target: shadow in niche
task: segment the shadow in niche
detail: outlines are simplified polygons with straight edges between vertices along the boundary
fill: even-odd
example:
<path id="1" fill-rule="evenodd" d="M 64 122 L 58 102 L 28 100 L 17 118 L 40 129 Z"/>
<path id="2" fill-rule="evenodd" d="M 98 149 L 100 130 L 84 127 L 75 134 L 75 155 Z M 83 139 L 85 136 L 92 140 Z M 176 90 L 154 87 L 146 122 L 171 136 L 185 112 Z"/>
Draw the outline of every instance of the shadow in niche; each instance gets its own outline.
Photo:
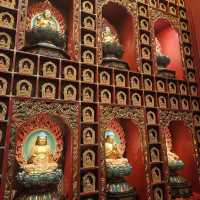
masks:
<path id="1" fill-rule="evenodd" d="M 145 200 L 147 199 L 146 192 L 146 186 L 145 171 L 144 156 L 142 144 L 142 137 L 140 132 L 137 126 L 130 120 L 124 119 L 120 119 L 119 121 L 126 135 L 126 142 L 127 142 L 125 155 L 128 159 L 129 162 L 133 168 L 133 170 L 130 175 L 126 177 L 127 182 L 132 186 L 136 187 L 136 191 L 140 200 Z"/>
<path id="2" fill-rule="evenodd" d="M 185 164 L 184 168 L 179 172 L 179 174 L 188 180 L 191 184 L 193 193 L 197 193 L 200 194 L 200 185 L 198 179 L 196 160 L 195 156 L 193 139 L 191 131 L 186 125 L 183 121 L 174 121 L 170 123 L 169 128 L 172 138 L 172 148 L 173 150 L 180 158 Z"/>
<path id="3" fill-rule="evenodd" d="M 181 49 L 180 45 L 179 36 L 177 32 L 171 25 L 169 21 L 165 19 L 160 19 L 156 21 L 154 25 L 155 37 L 157 37 L 158 40 L 161 46 L 162 52 L 164 55 L 168 56 L 171 60 L 171 62 L 167 68 L 172 70 L 176 72 L 176 78 L 180 80 L 183 80 L 184 78 L 184 73 L 182 60 Z"/>
<path id="4" fill-rule="evenodd" d="M 120 42 L 123 46 L 124 50 L 124 54 L 123 55 L 122 60 L 126 61 L 129 65 L 129 69 L 131 70 L 138 71 L 138 68 L 136 64 L 136 49 L 135 32 L 133 24 L 133 18 L 128 12 L 126 8 L 118 4 L 111 2 L 107 3 L 102 9 L 102 14 L 105 19 L 116 29 Z"/>

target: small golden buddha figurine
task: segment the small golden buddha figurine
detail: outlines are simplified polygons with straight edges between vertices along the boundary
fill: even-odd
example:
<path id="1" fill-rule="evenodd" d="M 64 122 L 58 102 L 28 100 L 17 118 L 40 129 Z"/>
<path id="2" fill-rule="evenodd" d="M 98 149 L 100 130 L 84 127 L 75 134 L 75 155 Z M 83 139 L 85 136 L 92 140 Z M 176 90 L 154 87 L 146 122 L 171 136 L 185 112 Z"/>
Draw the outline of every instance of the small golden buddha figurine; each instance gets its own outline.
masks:
<path id="1" fill-rule="evenodd" d="M 120 146 L 116 144 L 112 135 L 110 134 L 111 135 L 107 135 L 105 139 L 105 154 L 106 158 L 111 159 L 118 159 L 122 158 L 122 153 L 119 147 Z"/>
<path id="2" fill-rule="evenodd" d="M 102 33 L 102 42 L 105 43 L 115 43 L 115 42 L 119 43 L 119 40 L 116 34 L 114 34 L 109 26 L 106 26 L 103 32 Z"/>
<path id="3" fill-rule="evenodd" d="M 0 58 L 0 69 L 5 69 L 6 67 L 6 61 L 4 57 L 2 55 Z"/>
<path id="4" fill-rule="evenodd" d="M 1 35 L 0 38 L 0 47 L 5 48 L 9 48 L 7 47 L 8 45 L 8 37 L 7 39 L 5 35 Z"/>
<path id="5" fill-rule="evenodd" d="M 29 174 L 39 173 L 50 172 L 56 169 L 58 165 L 57 164 L 54 160 L 50 145 L 48 144 L 47 135 L 45 132 L 41 132 L 37 137 L 35 144 L 32 148 L 28 159 L 26 164 L 23 164 L 22 166 L 26 172 L 31 173 Z"/>

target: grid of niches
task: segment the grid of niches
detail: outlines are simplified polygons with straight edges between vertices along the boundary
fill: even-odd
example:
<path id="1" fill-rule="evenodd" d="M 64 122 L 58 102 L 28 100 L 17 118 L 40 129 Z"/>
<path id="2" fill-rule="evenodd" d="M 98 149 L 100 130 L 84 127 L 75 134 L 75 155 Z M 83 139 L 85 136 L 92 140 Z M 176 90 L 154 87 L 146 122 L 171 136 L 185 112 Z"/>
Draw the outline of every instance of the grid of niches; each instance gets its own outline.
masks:
<path id="1" fill-rule="evenodd" d="M 99 199 L 100 186 L 99 181 L 100 179 L 99 174 L 99 144 L 98 137 L 99 133 L 98 112 L 98 86 L 97 81 L 98 77 L 98 68 L 96 65 L 96 49 L 96 5 L 94 0 L 81 0 L 81 24 L 80 31 L 81 41 L 81 65 L 79 77 L 80 77 L 80 87 L 81 115 L 81 129 L 80 152 L 80 199 L 86 199 L 91 198 L 96 200 Z M 86 184 L 90 182 L 90 186 Z"/>
<path id="2" fill-rule="evenodd" d="M 137 2 L 139 2 L 147 4 L 151 7 L 159 10 L 167 14 L 168 15 L 170 15 L 177 16 L 179 12 L 179 7 L 184 7 L 184 0 L 163 0 L 165 1 L 161 0 L 137 0 Z"/>
<path id="3" fill-rule="evenodd" d="M 14 49 L 15 45 L 15 40 L 17 23 L 18 9 L 18 1 L 10 0 L 12 1 L 1 1 L 0 4 L 0 48 L 10 49 Z M 0 100 L 1 110 L 0 110 L 2 114 L 0 118 L 0 194 L 2 189 L 1 185 L 3 181 L 3 177 L 2 175 L 4 172 L 4 165 L 5 167 L 3 160 L 5 160 L 4 156 L 4 152 L 5 154 L 7 148 L 6 141 L 8 130 L 8 115 L 9 99 L 10 101 L 9 95 L 0 95 Z M 7 73 L 9 74 L 3 76 L 2 78 L 0 87 L 2 92 L 4 83 L 6 83 L 6 90 L 11 91 L 11 86 L 7 84 L 10 83 L 11 79 L 11 74 Z M 4 57 L 3 59 L 0 54 L 0 61 L 0 65 L 5 62 L 6 62 L 8 56 Z"/>

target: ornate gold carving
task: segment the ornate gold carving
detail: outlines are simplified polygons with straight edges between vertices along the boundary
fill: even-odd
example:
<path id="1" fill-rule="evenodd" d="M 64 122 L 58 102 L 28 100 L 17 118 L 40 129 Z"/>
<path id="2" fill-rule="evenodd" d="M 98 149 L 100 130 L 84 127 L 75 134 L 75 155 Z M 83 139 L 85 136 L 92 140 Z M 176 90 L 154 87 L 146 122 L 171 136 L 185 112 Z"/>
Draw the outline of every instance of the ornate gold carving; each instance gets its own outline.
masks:
<path id="1" fill-rule="evenodd" d="M 165 84 L 162 80 L 158 80 L 156 83 L 157 87 L 157 90 L 160 92 L 165 92 Z"/>
<path id="2" fill-rule="evenodd" d="M 142 99 L 140 94 L 138 93 L 133 93 L 132 96 L 132 104 L 135 106 L 141 106 L 142 104 Z"/>
<path id="3" fill-rule="evenodd" d="M 34 65 L 34 63 L 31 59 L 27 58 L 22 58 L 24 59 L 20 59 L 19 64 L 19 73 L 27 74 L 29 75 L 33 75 Z"/>
<path id="4" fill-rule="evenodd" d="M 83 70 L 83 81 L 90 83 L 93 83 L 94 81 L 94 72 L 90 69 L 87 69 Z"/>
<path id="5" fill-rule="evenodd" d="M 151 172 L 152 170 L 152 179 L 153 183 L 157 183 L 161 182 L 161 170 L 157 167 L 153 167 L 155 168 L 152 168 Z"/>
<path id="6" fill-rule="evenodd" d="M 147 77 L 144 81 L 144 86 L 145 90 L 152 90 L 153 88 L 152 80 L 148 78 Z"/>
<path id="7" fill-rule="evenodd" d="M 83 192 L 93 192 L 95 191 L 96 179 L 95 175 L 92 173 L 88 173 L 84 175 L 83 178 Z"/>
<path id="8" fill-rule="evenodd" d="M 95 39 L 93 35 L 88 33 L 86 34 L 85 34 L 83 39 L 84 45 L 85 45 L 93 47 L 95 46 Z"/>
<path id="9" fill-rule="evenodd" d="M 93 102 L 94 100 L 94 93 L 93 89 L 89 87 L 85 87 L 83 90 L 83 101 L 89 102 Z"/>
<path id="10" fill-rule="evenodd" d="M 158 99 L 158 103 L 160 108 L 165 108 L 163 109 L 167 108 L 167 101 L 165 96 L 159 96 Z"/>
<path id="11" fill-rule="evenodd" d="M 170 98 L 170 105 L 171 109 L 178 109 L 179 108 L 178 99 L 177 98 L 173 96 L 173 97 Z"/>
<path id="12" fill-rule="evenodd" d="M 101 101 L 102 103 L 106 103 L 110 104 L 111 102 L 111 94 L 109 90 L 107 89 L 103 89 L 101 92 Z"/>
<path id="13" fill-rule="evenodd" d="M 158 141 L 158 133 L 156 129 L 152 128 L 148 130 L 149 138 L 149 143 L 154 144 L 152 143 L 157 143 Z"/>
<path id="14" fill-rule="evenodd" d="M 141 55 L 143 59 L 150 60 L 151 58 L 151 54 L 150 49 L 146 47 L 142 47 L 141 54 Z"/>
<path id="15" fill-rule="evenodd" d="M 154 200 L 164 200 L 164 196 L 163 191 L 161 188 L 157 187 L 154 189 L 154 194 L 153 192 L 154 196 Z"/>
<path id="16" fill-rule="evenodd" d="M 198 94 L 196 85 L 191 85 L 190 90 L 191 95 L 193 96 L 197 96 Z"/>
<path id="17" fill-rule="evenodd" d="M 89 16 L 86 16 L 83 21 L 83 24 L 84 28 L 91 29 L 91 30 L 95 30 L 95 22 L 93 18 Z"/>
<path id="18" fill-rule="evenodd" d="M 83 167 L 86 168 L 94 167 L 95 165 L 95 152 L 92 150 L 89 149 L 84 151 L 82 156 L 83 158 Z"/>
<path id="19" fill-rule="evenodd" d="M 140 81 L 138 77 L 137 76 L 133 76 L 130 78 L 130 82 L 131 88 L 136 89 L 140 89 Z"/>
<path id="20" fill-rule="evenodd" d="M 94 114 L 95 116 L 94 112 L 94 109 L 93 108 L 88 106 L 89 107 L 85 107 L 82 112 L 84 113 L 82 113 L 83 115 L 83 122 L 94 122 L 94 116 L 95 118 Z"/>
<path id="21" fill-rule="evenodd" d="M 106 85 L 110 85 L 110 75 L 107 71 L 103 71 L 101 72 L 100 73 L 100 83 Z"/>
<path id="22" fill-rule="evenodd" d="M 140 28 L 143 30 L 148 31 L 149 29 L 149 23 L 147 19 L 141 19 L 139 23 Z"/>
<path id="23" fill-rule="evenodd" d="M 117 96 L 117 104 L 126 105 L 127 103 L 127 97 L 126 93 L 122 91 L 118 91 L 117 94 L 116 98 Z"/>
<path id="24" fill-rule="evenodd" d="M 76 92 L 76 87 L 72 85 L 68 85 L 64 87 L 64 100 L 75 101 L 76 101 L 77 91 Z"/>
<path id="25" fill-rule="evenodd" d="M 49 77 L 56 78 L 57 69 L 56 65 L 52 62 L 51 61 L 49 62 L 45 62 L 43 65 L 43 76 Z"/>
<path id="26" fill-rule="evenodd" d="M 83 132 L 83 144 L 95 144 L 95 130 L 92 128 L 88 127 L 84 129 Z"/>
<path id="27" fill-rule="evenodd" d="M 155 105 L 154 97 L 152 95 L 148 94 L 148 96 L 147 94 L 145 98 L 146 104 L 146 106 L 149 107 L 154 107 Z"/>
<path id="28" fill-rule="evenodd" d="M 181 101 L 181 105 L 183 110 L 189 110 L 189 103 L 187 99 L 185 98 L 184 97 Z"/>
<path id="29" fill-rule="evenodd" d="M 5 120 L 6 118 L 7 111 L 7 107 L 5 103 L 4 102 L 0 102 L 0 120 Z"/>
<path id="30" fill-rule="evenodd" d="M 24 79 L 19 81 L 18 81 L 16 86 L 16 90 L 17 96 L 30 97 L 31 97 L 32 91 L 32 84 L 28 81 Z"/>
<path id="31" fill-rule="evenodd" d="M 92 3 L 93 2 L 91 2 L 87 0 L 85 0 L 84 2 L 83 0 L 82 6 L 82 10 L 85 12 L 93 14 L 94 12 L 94 7 Z"/>
<path id="32" fill-rule="evenodd" d="M 185 84 L 183 83 L 181 83 L 180 86 L 180 91 L 181 95 L 187 95 L 187 88 Z"/>
<path id="33" fill-rule="evenodd" d="M 169 82 L 169 92 L 173 94 L 175 94 L 177 91 L 176 84 L 173 82 Z"/>
<path id="34" fill-rule="evenodd" d="M 14 28 L 14 17 L 8 12 L 3 12 L 1 13 L 0 14 L 0 26 L 8 28 L 12 28 L 10 29 Z"/>
<path id="35" fill-rule="evenodd" d="M 2 53 L 0 53 L 0 70 L 3 70 L 8 71 L 10 66 L 10 58 L 6 55 Z"/>
<path id="36" fill-rule="evenodd" d="M 160 152 L 158 148 L 156 147 L 152 147 L 150 150 L 151 163 L 152 162 L 160 162 Z"/>
<path id="37" fill-rule="evenodd" d="M 195 111 L 199 111 L 199 104 L 198 100 L 194 99 L 191 101 L 192 106 L 192 110 Z"/>
<path id="38" fill-rule="evenodd" d="M 121 87 L 125 87 L 126 86 L 125 77 L 123 74 L 117 74 L 116 77 L 116 86 Z"/>
<path id="39" fill-rule="evenodd" d="M 156 114 L 152 111 L 148 111 L 147 114 L 147 122 L 149 125 L 152 124 L 156 124 Z"/>
<path id="40" fill-rule="evenodd" d="M 144 33 L 142 33 L 140 39 L 142 44 L 147 45 L 151 44 L 150 43 L 150 39 L 148 34 Z"/>
<path id="41" fill-rule="evenodd" d="M 191 72 L 188 72 L 188 80 L 191 82 L 196 82 L 195 76 L 193 72 L 189 71 Z"/>
<path id="42" fill-rule="evenodd" d="M 6 95 L 7 87 L 8 84 L 6 79 L 5 79 L 1 77 L 0 78 L 0 95 Z"/>
<path id="43" fill-rule="evenodd" d="M 83 53 L 82 58 L 84 63 L 90 64 L 94 64 L 95 60 L 95 57 L 92 51 L 88 50 L 85 50 Z"/>
<path id="44" fill-rule="evenodd" d="M 11 45 L 12 41 L 10 35 L 8 35 L 8 34 L 4 32 L 0 32 L 0 48 L 11 48 Z"/>
<path id="45" fill-rule="evenodd" d="M 56 92 L 56 88 L 54 84 L 50 83 L 44 83 L 42 86 L 41 90 L 42 94 L 42 98 L 55 99 Z"/>
<path id="46" fill-rule="evenodd" d="M 65 67 L 64 70 L 64 78 L 68 80 L 76 80 L 77 72 L 76 73 L 76 68 L 74 66 L 70 65 L 69 65 Z"/>
<path id="47" fill-rule="evenodd" d="M 14 9 L 16 4 L 15 0 L 1 0 L 0 2 L 0 6 L 9 8 Z"/>

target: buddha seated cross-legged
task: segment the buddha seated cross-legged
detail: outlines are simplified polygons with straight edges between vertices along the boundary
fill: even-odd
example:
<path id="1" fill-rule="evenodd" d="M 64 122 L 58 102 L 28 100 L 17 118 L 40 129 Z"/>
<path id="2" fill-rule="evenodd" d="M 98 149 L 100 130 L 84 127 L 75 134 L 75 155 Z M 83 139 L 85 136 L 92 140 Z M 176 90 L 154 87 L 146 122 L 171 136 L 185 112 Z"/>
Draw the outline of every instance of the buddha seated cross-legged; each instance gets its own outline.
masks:
<path id="1" fill-rule="evenodd" d="M 27 173 L 32 174 L 39 173 L 43 173 L 50 172 L 54 170 L 58 167 L 57 163 L 54 160 L 53 155 L 51 151 L 51 148 L 47 141 L 47 136 L 45 133 L 41 133 L 37 138 L 35 144 L 32 149 L 29 157 L 26 164 L 22 164 L 24 165 L 22 166 Z"/>

